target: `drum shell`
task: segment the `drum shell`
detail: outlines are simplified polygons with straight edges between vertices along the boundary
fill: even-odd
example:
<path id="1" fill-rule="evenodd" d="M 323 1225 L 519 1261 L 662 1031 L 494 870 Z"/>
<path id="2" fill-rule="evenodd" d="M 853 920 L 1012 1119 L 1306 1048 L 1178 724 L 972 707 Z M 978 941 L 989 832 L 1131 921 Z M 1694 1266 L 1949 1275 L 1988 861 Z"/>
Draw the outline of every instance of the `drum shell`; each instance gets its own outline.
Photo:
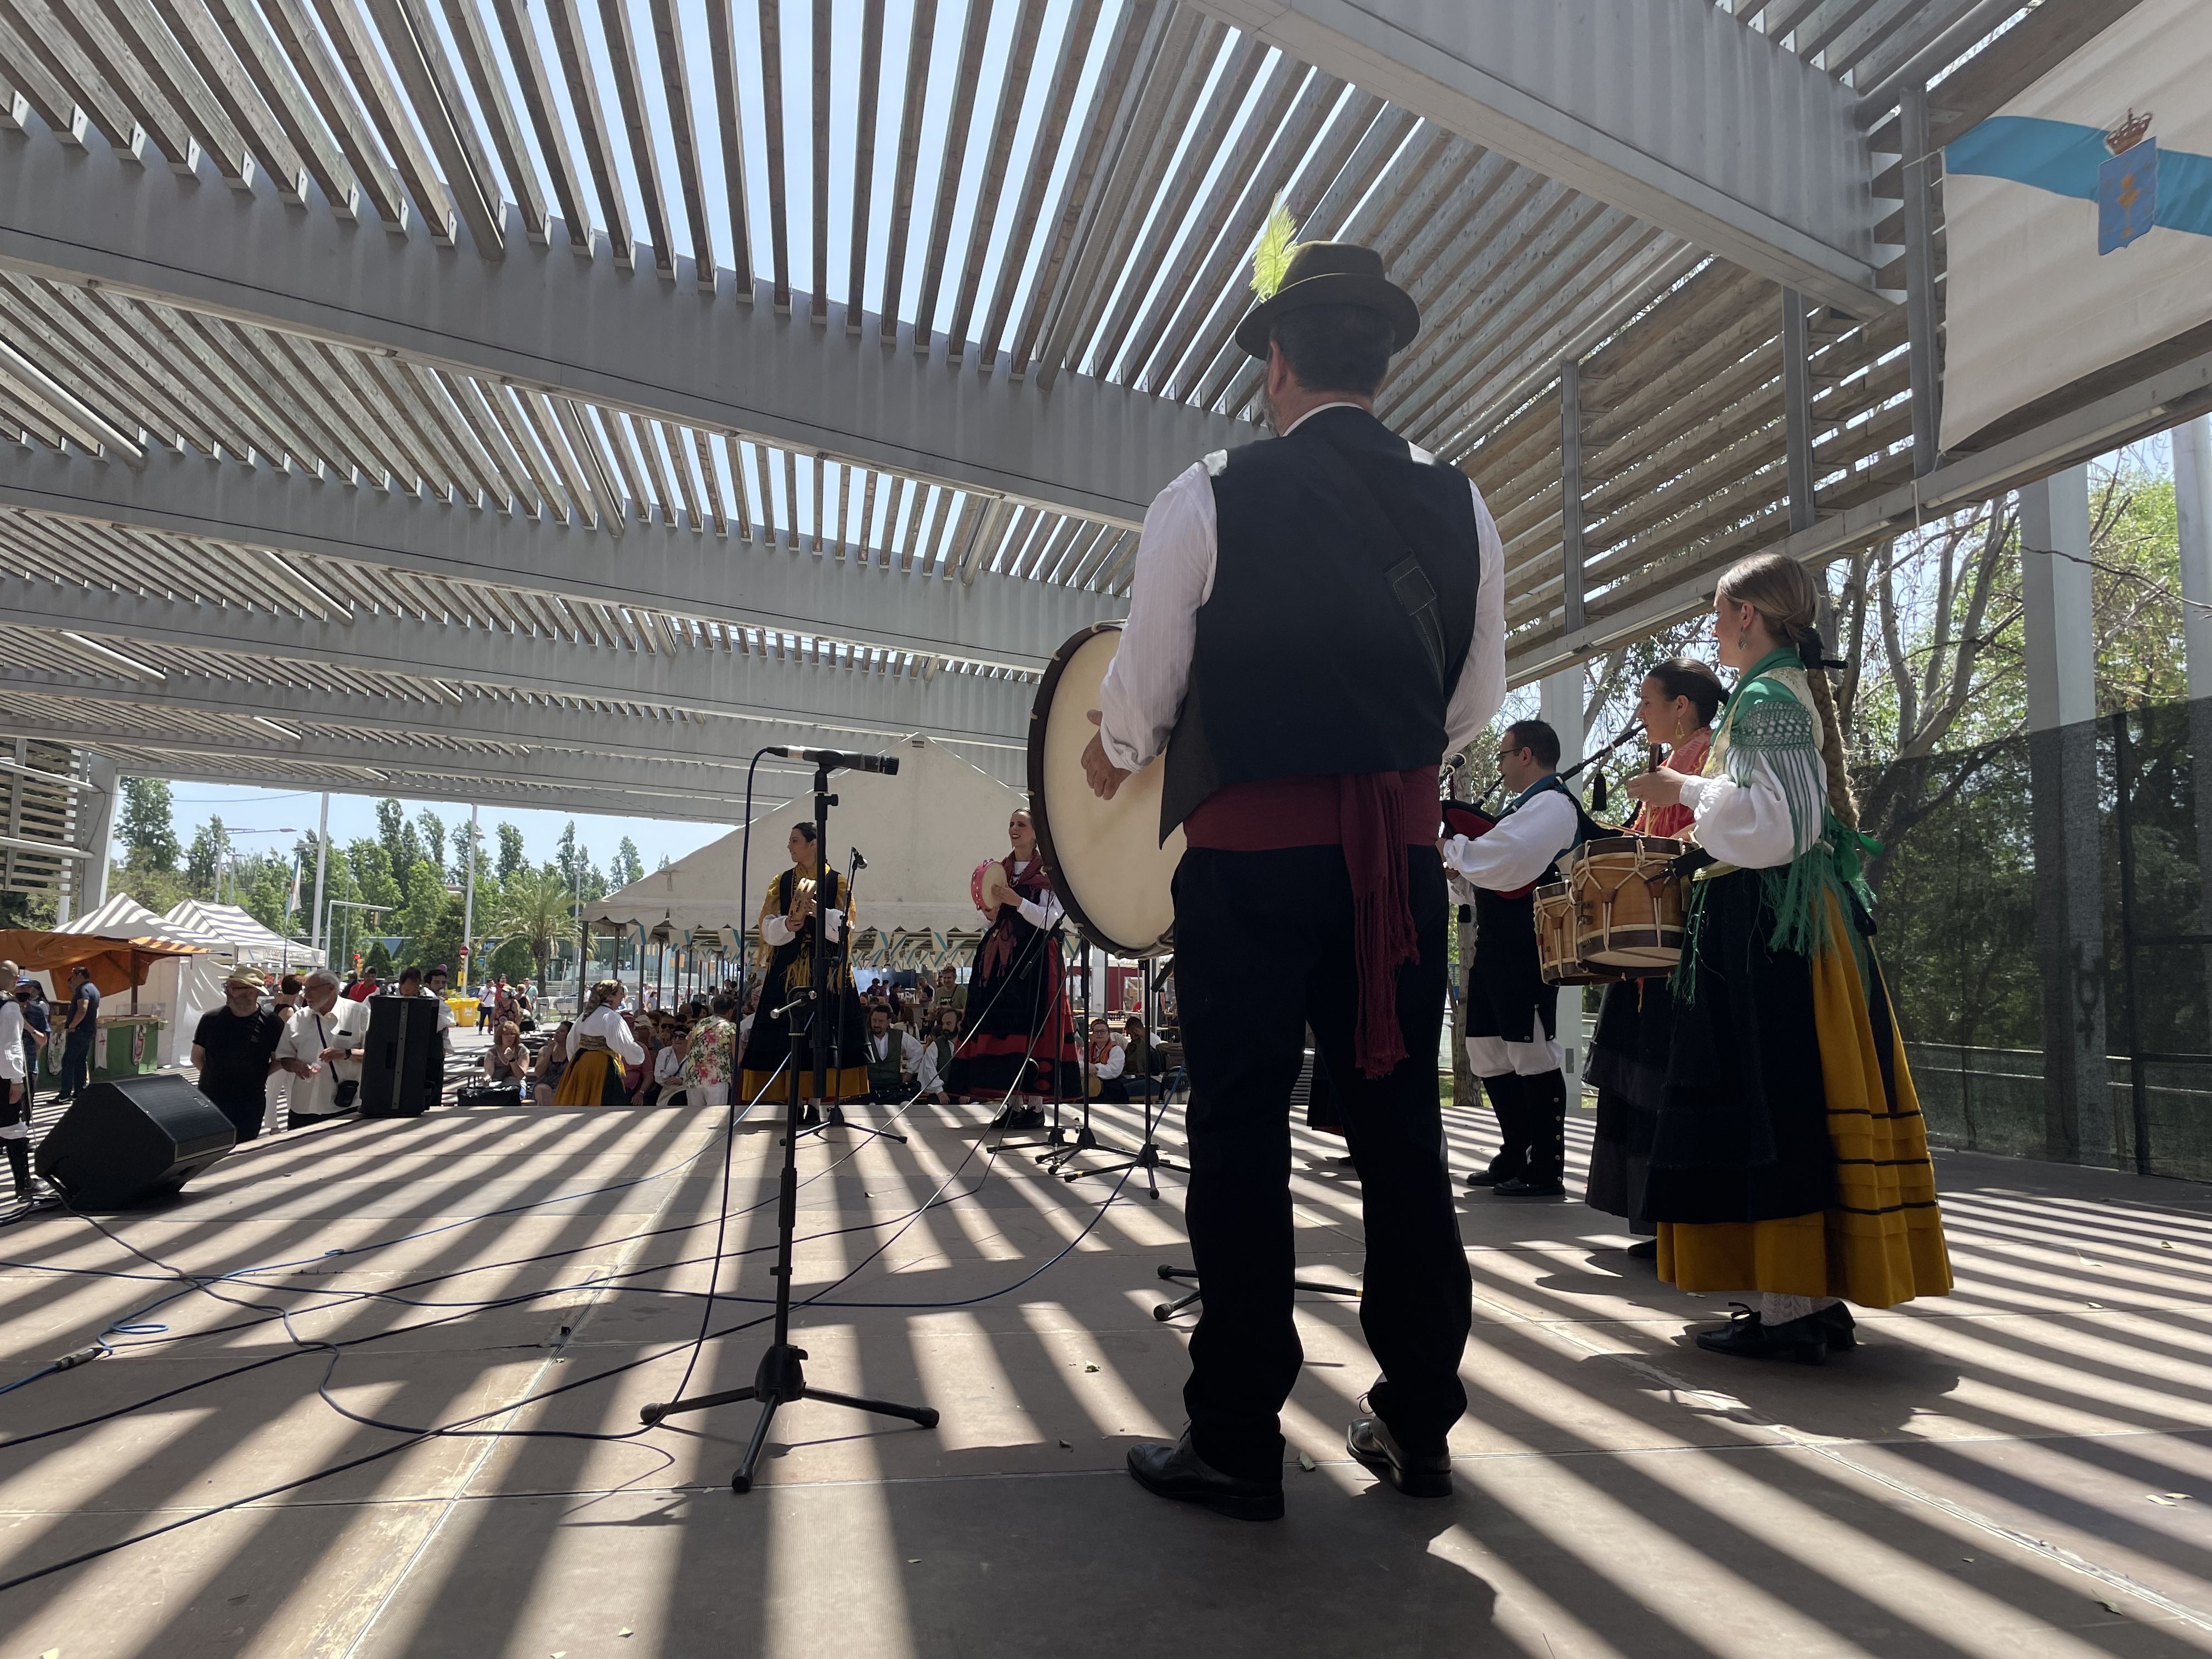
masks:
<path id="1" fill-rule="evenodd" d="M 1578 917 L 1570 886 L 1562 881 L 1537 886 L 1532 895 L 1540 972 L 1547 984 L 1577 985 L 1601 982 L 1620 976 L 1617 971 L 1601 969 L 1582 963 L 1578 955 Z"/>
<path id="2" fill-rule="evenodd" d="M 1652 975 L 1671 972 L 1679 963 L 1684 945 L 1687 881 L 1673 874 L 1673 865 L 1685 849 L 1681 842 L 1668 837 L 1620 836 L 1599 838 L 1583 843 L 1570 858 L 1567 876 L 1577 918 L 1577 954 L 1584 969 L 1613 977 Z"/>

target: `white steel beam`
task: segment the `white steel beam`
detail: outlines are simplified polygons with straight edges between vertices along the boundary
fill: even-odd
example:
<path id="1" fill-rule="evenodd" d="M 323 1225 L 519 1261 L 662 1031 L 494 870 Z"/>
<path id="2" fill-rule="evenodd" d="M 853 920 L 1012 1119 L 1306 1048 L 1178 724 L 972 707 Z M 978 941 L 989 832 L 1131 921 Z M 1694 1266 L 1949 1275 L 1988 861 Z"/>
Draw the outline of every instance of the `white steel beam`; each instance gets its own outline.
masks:
<path id="1" fill-rule="evenodd" d="M 534 635 L 388 615 L 333 621 L 242 608 L 179 603 L 153 596 L 33 580 L 12 583 L 6 620 L 116 639 L 126 651 L 131 641 L 295 659 L 370 672 L 438 678 L 527 692 L 651 703 L 770 723 L 782 733 L 838 731 L 874 737 L 921 733 L 951 741 L 1016 747 L 1024 743 L 1035 687 L 1025 682 L 957 673 L 895 677 L 695 647 L 675 655 L 557 642 Z"/>
<path id="2" fill-rule="evenodd" d="M 643 760 L 551 749 L 521 752 L 445 749 L 304 725 L 295 738 L 269 731 L 179 732 L 159 708 L 131 704 L 61 702 L 9 712 L 4 729 L 12 735 L 95 750 L 104 745 L 143 745 L 179 753 L 251 758 L 276 756 L 362 768 L 372 772 L 410 771 L 517 783 L 586 786 L 628 792 L 641 799 L 669 797 L 718 803 L 723 813 L 735 817 L 744 789 L 744 766 L 728 762 Z"/>
<path id="3" fill-rule="evenodd" d="M 533 247 L 517 227 L 498 261 L 437 246 L 421 226 L 400 234 L 286 208 L 264 180 L 249 191 L 201 189 L 199 180 L 66 147 L 29 131 L 0 135 L 0 266 L 70 283 L 85 283 L 471 374 L 511 380 L 577 398 L 764 440 L 802 454 L 821 453 L 908 476 L 1136 527 L 1153 495 L 1199 455 L 1255 436 L 1249 424 L 1085 376 L 1064 376 L 1048 390 L 1015 378 L 1006 363 L 987 374 L 951 365 L 943 337 L 917 356 L 906 324 L 893 347 L 873 323 L 849 331 L 842 307 L 831 302 L 823 319 L 754 302 L 729 278 L 703 292 L 680 257 L 672 287 L 641 260 L 633 270 L 570 252 L 565 234 Z"/>
<path id="4" fill-rule="evenodd" d="M 271 465 L 214 459 L 153 445 L 138 469 L 104 462 L 79 452 L 0 445 L 0 504 L 72 519 L 363 562 L 422 574 L 869 645 L 1025 669 L 1040 669 L 1074 631 L 1120 612 L 1120 602 L 1104 595 L 984 571 L 969 584 L 848 564 L 650 519 L 631 523 L 617 550 L 586 527 L 386 489 L 314 477 Z"/>
<path id="5" fill-rule="evenodd" d="M 1856 316 L 1887 309 L 1891 301 L 1877 291 L 1871 150 L 1856 120 L 1855 94 L 1826 72 L 1706 0 L 1199 0 L 1205 8 L 1291 54 L 1562 183 Z"/>
<path id="6" fill-rule="evenodd" d="M 170 672 L 158 682 L 0 665 L 0 690 L 276 721 L 289 726 L 305 723 L 374 733 L 575 750 L 641 758 L 743 763 L 762 743 L 781 735 L 752 724 L 667 711 L 645 715 L 604 712 L 496 696 L 472 695 L 415 701 L 398 696 L 364 696 L 351 691 Z M 805 769 L 772 760 L 763 763 L 763 774 L 788 767 L 794 777 Z"/>

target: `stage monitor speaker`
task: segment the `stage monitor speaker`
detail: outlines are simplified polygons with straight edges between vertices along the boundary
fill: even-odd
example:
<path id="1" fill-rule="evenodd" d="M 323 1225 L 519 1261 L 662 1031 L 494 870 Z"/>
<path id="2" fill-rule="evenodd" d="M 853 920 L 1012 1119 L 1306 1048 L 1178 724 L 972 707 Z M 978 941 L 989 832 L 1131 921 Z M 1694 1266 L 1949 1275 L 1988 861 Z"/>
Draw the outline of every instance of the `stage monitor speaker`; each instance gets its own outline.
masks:
<path id="1" fill-rule="evenodd" d="M 235 1145 L 236 1131 L 229 1118 L 179 1073 L 159 1073 L 92 1084 L 83 1088 L 40 1144 L 36 1153 L 37 1171 L 78 1209 L 103 1210 L 134 1206 L 173 1194 L 189 1179 L 219 1161 Z"/>
<path id="2" fill-rule="evenodd" d="M 369 998 L 370 1025 L 364 1053 L 360 1097 L 362 1115 L 369 1117 L 419 1116 L 439 1101 L 444 1083 L 444 1052 L 436 1015 L 442 1004 L 434 997 L 381 994 Z"/>

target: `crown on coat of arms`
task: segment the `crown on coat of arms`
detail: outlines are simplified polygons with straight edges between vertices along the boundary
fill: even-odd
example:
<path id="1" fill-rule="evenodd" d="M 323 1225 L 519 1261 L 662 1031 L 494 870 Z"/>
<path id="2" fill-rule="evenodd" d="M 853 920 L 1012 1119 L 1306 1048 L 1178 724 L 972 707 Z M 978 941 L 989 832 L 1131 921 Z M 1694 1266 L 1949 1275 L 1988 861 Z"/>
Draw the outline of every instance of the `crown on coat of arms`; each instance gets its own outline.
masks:
<path id="1" fill-rule="evenodd" d="M 2138 116 L 2130 106 L 2125 120 L 2110 131 L 2105 140 L 2108 151 L 2117 156 L 2130 149 L 2143 138 L 2152 124 L 2153 113 L 2148 111 Z"/>

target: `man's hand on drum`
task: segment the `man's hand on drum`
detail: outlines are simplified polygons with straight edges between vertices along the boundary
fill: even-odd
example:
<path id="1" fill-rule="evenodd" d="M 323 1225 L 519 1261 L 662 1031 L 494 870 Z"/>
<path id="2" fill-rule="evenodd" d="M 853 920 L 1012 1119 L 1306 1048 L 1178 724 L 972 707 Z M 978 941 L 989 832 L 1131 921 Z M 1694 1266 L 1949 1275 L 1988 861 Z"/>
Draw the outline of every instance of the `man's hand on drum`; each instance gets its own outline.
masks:
<path id="1" fill-rule="evenodd" d="M 1622 787 L 1631 797 L 1639 801 L 1662 806 L 1679 804 L 1682 791 L 1684 775 L 1674 771 L 1662 769 L 1632 775 L 1623 782 Z"/>
<path id="2" fill-rule="evenodd" d="M 1095 732 L 1084 750 L 1082 760 L 1086 779 L 1094 793 L 1103 799 L 1113 799 L 1122 782 L 1131 775 L 1127 771 L 1115 766 L 1103 750 L 1102 735 Z M 1088 710 L 1088 718 L 1094 727 L 1101 723 L 1101 712 L 1097 709 Z"/>

